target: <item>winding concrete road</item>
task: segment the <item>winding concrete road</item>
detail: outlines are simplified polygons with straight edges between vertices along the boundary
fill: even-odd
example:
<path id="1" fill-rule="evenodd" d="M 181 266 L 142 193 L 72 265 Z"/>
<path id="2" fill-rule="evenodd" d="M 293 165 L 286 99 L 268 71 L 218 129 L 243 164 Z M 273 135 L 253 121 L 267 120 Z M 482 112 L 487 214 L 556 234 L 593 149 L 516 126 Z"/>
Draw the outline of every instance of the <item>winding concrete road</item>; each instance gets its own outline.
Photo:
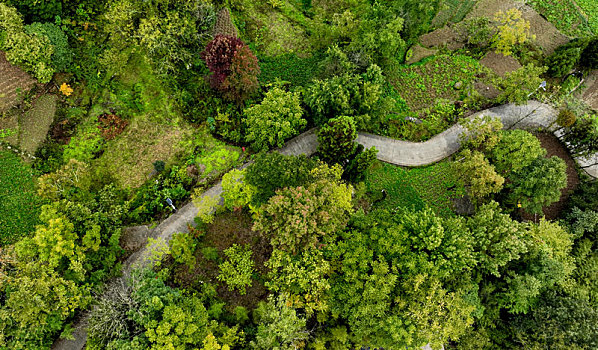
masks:
<path id="1" fill-rule="evenodd" d="M 407 142 L 365 133 L 359 133 L 357 141 L 367 148 L 375 146 L 378 150 L 378 159 L 392 164 L 404 166 L 422 166 L 437 162 L 455 153 L 460 148 L 459 137 L 464 130 L 460 125 L 456 125 L 424 142 Z M 483 115 L 500 118 L 506 129 L 520 128 L 525 129 L 535 128 L 550 129 L 556 119 L 557 113 L 551 106 L 534 101 L 531 101 L 525 105 L 519 106 L 512 104 L 508 104 L 478 112 L 468 118 L 475 118 Z M 194 219 L 197 215 L 198 211 L 192 202 L 180 208 L 177 212 L 166 219 L 152 231 L 150 236 L 158 242 L 169 242 L 173 234 L 179 232 L 188 232 L 188 224 L 194 225 Z M 298 155 L 302 154 L 311 155 L 316 151 L 318 143 L 315 129 L 312 129 L 288 141 L 285 146 L 277 151 L 286 155 Z M 74 327 L 74 340 L 58 340 L 51 349 L 58 350 L 80 350 L 84 348 L 86 340 L 86 328 L 88 316 L 86 312 L 80 316 Z M 147 266 L 151 261 L 151 253 L 156 248 L 155 244 L 146 247 L 131 255 L 126 261 L 123 268 L 124 276 L 128 275 L 133 268 Z M 215 197 L 221 200 L 222 188 L 219 182 L 202 195 Z M 598 154 L 586 159 L 576 159 L 579 165 L 583 167 L 598 162 Z M 589 175 L 598 178 L 598 164 L 584 168 Z M 115 284 L 111 284 L 106 288 L 111 288 Z"/>

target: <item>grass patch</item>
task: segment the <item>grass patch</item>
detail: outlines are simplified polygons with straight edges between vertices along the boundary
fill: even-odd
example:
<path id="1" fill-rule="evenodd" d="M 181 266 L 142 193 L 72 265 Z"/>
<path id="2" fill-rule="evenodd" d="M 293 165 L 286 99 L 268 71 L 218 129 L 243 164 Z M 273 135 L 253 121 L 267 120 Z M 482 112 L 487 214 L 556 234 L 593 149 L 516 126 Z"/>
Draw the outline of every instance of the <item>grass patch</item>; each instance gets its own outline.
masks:
<path id="1" fill-rule="evenodd" d="M 121 186 L 127 188 L 135 188 L 141 186 L 149 177 L 153 169 L 153 162 L 161 160 L 168 164 L 172 161 L 177 154 L 185 150 L 181 142 L 190 136 L 193 131 L 188 125 L 171 125 L 152 122 L 142 116 L 134 119 L 126 131 L 116 139 L 106 144 L 103 154 L 95 161 L 94 166 L 104 168 L 111 177 Z"/>
<path id="2" fill-rule="evenodd" d="M 461 100 L 466 97 L 466 92 L 469 86 L 474 80 L 476 74 L 480 73 L 482 69 L 478 61 L 470 57 L 461 55 L 449 56 L 451 55 L 442 55 L 423 60 L 419 63 L 408 66 L 402 66 L 389 73 L 389 80 L 395 87 L 407 104 L 410 110 L 416 112 L 434 105 L 435 101 L 439 99 L 445 99 L 451 101 Z M 457 82 L 461 82 L 462 86 L 459 90 L 454 87 Z"/>
<path id="3" fill-rule="evenodd" d="M 449 162 L 445 161 L 426 167 L 406 169 L 389 164 L 380 162 L 368 172 L 366 183 L 368 191 L 379 197 L 380 191 L 384 189 L 388 192 L 386 199 L 377 202 L 374 207 L 389 209 L 400 207 L 405 207 L 416 210 L 420 210 L 426 207 L 431 207 L 438 216 L 449 217 L 455 215 L 451 207 L 451 199 L 463 195 L 465 191 L 462 185 L 457 183 Z"/>
<path id="4" fill-rule="evenodd" d="M 38 221 L 40 203 L 35 191 L 34 175 L 30 167 L 23 163 L 19 157 L 8 151 L 0 150 L 0 246 L 13 243 L 22 237 L 33 231 Z"/>
<path id="5" fill-rule="evenodd" d="M 56 110 L 56 96 L 52 95 L 42 95 L 33 104 L 32 108 L 22 115 L 19 121 L 19 145 L 21 149 L 31 154 L 34 154 L 38 147 L 45 139 L 51 125 L 53 121 Z"/>
<path id="6" fill-rule="evenodd" d="M 598 1 L 594 0 L 576 0 L 577 5 L 581 8 L 588 21 L 588 25 L 593 33 L 598 36 Z"/>
<path id="7" fill-rule="evenodd" d="M 432 25 L 437 28 L 439 28 L 449 23 L 457 23 L 463 20 L 467 14 L 472 9 L 476 2 L 475 0 L 442 0 L 439 5 L 439 11 L 432 21 Z"/>
<path id="8" fill-rule="evenodd" d="M 596 21 L 596 15 L 597 5 L 596 0 L 578 0 L 575 3 L 574 0 L 531 0 L 530 3 L 534 8 L 560 31 L 571 36 L 584 36 L 591 33 L 591 26 L 588 21 L 579 10 L 576 3 L 586 11 L 586 15 Z M 594 23 L 594 31 L 595 29 L 596 23 Z"/>
<path id="9" fill-rule="evenodd" d="M 310 57 L 302 58 L 293 53 L 272 57 L 259 57 L 259 61 L 261 73 L 259 78 L 262 84 L 272 83 L 277 79 L 284 81 L 288 81 L 292 86 L 305 86 L 311 81 L 318 69 L 318 62 L 322 59 L 321 55 L 314 54 Z"/>

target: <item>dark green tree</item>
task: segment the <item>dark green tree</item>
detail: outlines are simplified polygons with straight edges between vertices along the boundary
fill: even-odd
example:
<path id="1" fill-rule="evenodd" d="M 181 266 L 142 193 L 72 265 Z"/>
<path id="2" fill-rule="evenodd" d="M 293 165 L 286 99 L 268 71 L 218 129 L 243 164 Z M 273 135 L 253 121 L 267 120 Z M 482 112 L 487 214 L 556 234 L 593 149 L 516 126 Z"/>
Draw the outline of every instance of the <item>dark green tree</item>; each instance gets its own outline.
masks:
<path id="1" fill-rule="evenodd" d="M 318 132 L 318 140 L 319 144 L 317 149 L 321 159 L 330 164 L 339 164 L 342 166 L 346 165 L 349 159 L 354 153 L 357 147 L 355 140 L 357 137 L 356 126 L 353 118 L 345 116 L 341 116 L 329 120 Z"/>
<path id="2" fill-rule="evenodd" d="M 561 190 L 566 187 L 567 183 L 566 164 L 561 158 L 554 156 L 550 158 L 539 157 L 526 167 L 517 172 L 513 173 L 510 177 L 511 182 L 508 185 L 509 193 L 507 196 L 507 200 L 511 205 L 520 204 L 522 208 L 532 213 L 540 214 L 543 207 L 558 201 L 561 195 Z"/>

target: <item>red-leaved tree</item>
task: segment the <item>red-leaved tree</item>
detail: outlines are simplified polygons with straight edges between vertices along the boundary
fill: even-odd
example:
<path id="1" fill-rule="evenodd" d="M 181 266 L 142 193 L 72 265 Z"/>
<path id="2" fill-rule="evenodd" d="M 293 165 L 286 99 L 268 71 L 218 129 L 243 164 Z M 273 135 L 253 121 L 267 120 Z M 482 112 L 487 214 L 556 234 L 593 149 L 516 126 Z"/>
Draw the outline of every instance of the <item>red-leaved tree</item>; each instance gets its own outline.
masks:
<path id="1" fill-rule="evenodd" d="M 222 92 L 225 98 L 236 102 L 240 104 L 248 97 L 257 90 L 258 86 L 257 76 L 259 75 L 260 71 L 257 58 L 246 44 L 238 38 L 230 36 L 221 35 L 217 35 L 213 40 L 209 42 L 202 56 L 205 61 L 208 68 L 212 73 L 209 78 L 209 82 L 213 88 Z"/>

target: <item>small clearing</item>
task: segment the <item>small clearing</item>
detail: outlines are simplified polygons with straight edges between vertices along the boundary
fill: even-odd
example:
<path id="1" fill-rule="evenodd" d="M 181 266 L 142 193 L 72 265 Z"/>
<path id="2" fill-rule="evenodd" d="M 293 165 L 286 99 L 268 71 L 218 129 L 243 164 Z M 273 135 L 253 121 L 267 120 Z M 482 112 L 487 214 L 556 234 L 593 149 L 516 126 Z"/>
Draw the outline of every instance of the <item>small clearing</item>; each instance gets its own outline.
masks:
<path id="1" fill-rule="evenodd" d="M 33 107 L 19 118 L 19 147 L 30 154 L 34 154 L 38 147 L 46 138 L 46 136 L 53 122 L 56 110 L 56 104 L 57 97 L 54 95 L 42 95 L 33 103 Z"/>
<path id="2" fill-rule="evenodd" d="M 521 68 L 521 64 L 514 57 L 510 56 L 505 56 L 501 54 L 497 53 L 493 51 L 489 51 L 479 62 L 490 69 L 498 75 L 502 77 L 507 73 L 514 71 Z"/>

